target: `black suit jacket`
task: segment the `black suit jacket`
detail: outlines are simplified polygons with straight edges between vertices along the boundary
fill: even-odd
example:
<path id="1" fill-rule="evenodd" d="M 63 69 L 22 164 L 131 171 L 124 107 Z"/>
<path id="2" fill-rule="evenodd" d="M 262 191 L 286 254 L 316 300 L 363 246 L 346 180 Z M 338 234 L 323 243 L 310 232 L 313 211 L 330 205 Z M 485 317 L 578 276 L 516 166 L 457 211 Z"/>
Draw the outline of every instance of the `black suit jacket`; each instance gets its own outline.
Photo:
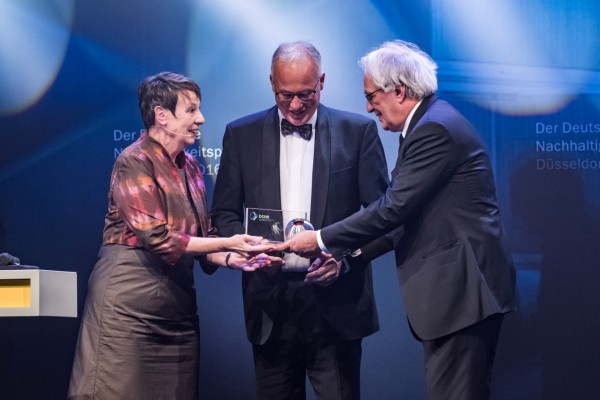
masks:
<path id="1" fill-rule="evenodd" d="M 465 118 L 447 102 L 431 96 L 424 99 L 412 118 L 406 139 L 400 147 L 397 162 L 392 174 L 392 183 L 384 196 L 364 210 L 321 231 L 321 239 L 336 258 L 364 245 L 363 257 L 367 258 L 394 248 L 396 257 L 400 285 L 411 327 L 420 339 L 430 340 L 449 334 L 475 323 L 492 314 L 512 311 L 515 307 L 515 271 L 500 219 L 495 187 L 490 161 L 479 136 Z M 388 234 L 400 226 L 404 228 L 404 234 Z"/>
<path id="2" fill-rule="evenodd" d="M 359 115 L 333 109 L 319 105 L 316 125 L 312 196 L 310 215 L 311 222 L 317 229 L 343 219 L 381 197 L 389 184 L 384 153 L 374 121 Z M 281 209 L 279 168 L 280 140 L 278 108 L 274 107 L 227 124 L 223 140 L 223 151 L 211 209 L 212 221 L 222 235 L 227 236 L 244 232 L 244 207 Z M 327 287 L 312 285 L 322 322 L 328 332 L 344 340 L 358 339 L 378 330 L 378 322 L 374 299 L 370 266 L 363 262 L 356 264 L 333 284 Z M 257 271 L 243 274 L 242 283 L 247 334 L 251 343 L 264 344 L 270 336 L 277 311 L 278 298 L 285 289 L 287 272 Z"/>

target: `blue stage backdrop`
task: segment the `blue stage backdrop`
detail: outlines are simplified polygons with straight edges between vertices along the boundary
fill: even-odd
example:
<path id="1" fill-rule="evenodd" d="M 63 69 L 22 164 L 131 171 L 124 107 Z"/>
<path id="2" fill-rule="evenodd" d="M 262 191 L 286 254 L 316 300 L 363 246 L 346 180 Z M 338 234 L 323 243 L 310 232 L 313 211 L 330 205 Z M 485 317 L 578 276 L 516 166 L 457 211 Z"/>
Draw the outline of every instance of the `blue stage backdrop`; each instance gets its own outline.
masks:
<path id="1" fill-rule="evenodd" d="M 600 287 L 600 7 L 597 0 L 486 0 L 357 0 L 349 1 L 230 0 L 2 0 L 0 8 L 0 250 L 20 257 L 23 263 L 53 270 L 78 272 L 78 311 L 82 310 L 89 278 L 101 241 L 110 171 L 116 156 L 139 136 L 143 126 L 137 109 L 136 88 L 143 77 L 166 69 L 192 76 L 202 86 L 202 110 L 207 120 L 200 143 L 189 149 L 202 163 L 210 193 L 219 168 L 222 136 L 226 122 L 275 104 L 269 81 L 271 54 L 280 42 L 301 39 L 311 41 L 321 50 L 326 75 L 323 104 L 366 114 L 361 72 L 356 60 L 384 41 L 399 38 L 417 43 L 439 62 L 440 96 L 454 103 L 478 128 L 491 151 L 503 216 L 518 269 L 519 311 L 508 316 L 501 336 L 494 378 L 493 399 L 600 399 L 600 301 L 598 294 Z M 224 269 L 209 277 L 196 270 L 202 336 L 201 367 L 202 399 L 252 399 L 254 390 L 252 357 L 243 322 L 240 274 Z M 79 318 L 0 318 L 0 399 L 64 399 L 67 389 Z M 374 274 L 381 331 L 364 340 L 361 389 L 365 400 L 394 399 L 425 400 L 421 347 L 410 335 L 396 279 L 393 256 L 388 254 L 375 261 Z M 396 162 L 397 134 L 380 130 L 389 166 Z"/>

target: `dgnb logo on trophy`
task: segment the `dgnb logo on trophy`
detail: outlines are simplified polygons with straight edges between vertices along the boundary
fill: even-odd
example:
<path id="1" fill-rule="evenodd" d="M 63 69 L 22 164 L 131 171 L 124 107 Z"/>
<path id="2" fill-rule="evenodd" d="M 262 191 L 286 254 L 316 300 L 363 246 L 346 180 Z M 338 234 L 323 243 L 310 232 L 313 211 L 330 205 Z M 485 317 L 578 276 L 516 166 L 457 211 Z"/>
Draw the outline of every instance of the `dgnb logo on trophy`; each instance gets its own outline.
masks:
<path id="1" fill-rule="evenodd" d="M 255 208 L 246 208 L 245 229 L 247 235 L 260 236 L 271 242 L 277 243 L 282 242 L 305 230 L 314 230 L 313 226 L 307 219 L 307 212 L 303 211 L 293 211 Z M 310 265 L 310 260 L 296 255 L 292 253 L 289 253 L 284 256 L 286 263 L 282 268 L 285 271 L 306 271 Z"/>

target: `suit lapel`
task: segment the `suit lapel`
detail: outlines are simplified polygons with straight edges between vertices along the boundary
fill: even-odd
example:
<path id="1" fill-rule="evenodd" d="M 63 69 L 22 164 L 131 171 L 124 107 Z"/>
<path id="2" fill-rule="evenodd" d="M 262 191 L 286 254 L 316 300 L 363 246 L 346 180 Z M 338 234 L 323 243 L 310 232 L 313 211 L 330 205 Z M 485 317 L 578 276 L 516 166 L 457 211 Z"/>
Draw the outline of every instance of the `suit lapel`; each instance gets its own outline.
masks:
<path id="1" fill-rule="evenodd" d="M 318 229 L 323 226 L 326 207 L 329 183 L 331 144 L 331 137 L 329 115 L 327 108 L 319 104 L 317 118 L 315 140 L 315 147 L 313 164 L 312 187 L 312 194 L 310 216 L 311 223 Z"/>
<path id="2" fill-rule="evenodd" d="M 407 137 L 414 128 L 419 121 L 423 116 L 431 104 L 437 99 L 437 95 L 431 95 L 424 98 L 422 102 L 413 115 L 409 127 L 407 131 Z"/>
<path id="3" fill-rule="evenodd" d="M 261 207 L 273 209 L 281 209 L 280 182 L 279 177 L 280 165 L 279 167 L 280 145 L 279 119 L 277 111 L 277 107 L 273 107 L 267 113 L 265 117 L 265 122 L 262 137 L 263 144 L 262 149 L 262 169 L 261 174 L 262 180 L 260 183 L 261 188 L 260 191 Z"/>
<path id="4" fill-rule="evenodd" d="M 398 169 L 402 163 L 402 161 L 406 146 L 405 144 L 409 137 L 412 131 L 423 116 L 431 104 L 437 99 L 437 95 L 431 95 L 424 98 L 422 102 L 419 106 L 415 111 L 409 125 L 405 139 L 400 136 L 399 142 L 399 146 L 398 155 L 394 169 L 392 171 L 391 176 L 394 177 Z"/>

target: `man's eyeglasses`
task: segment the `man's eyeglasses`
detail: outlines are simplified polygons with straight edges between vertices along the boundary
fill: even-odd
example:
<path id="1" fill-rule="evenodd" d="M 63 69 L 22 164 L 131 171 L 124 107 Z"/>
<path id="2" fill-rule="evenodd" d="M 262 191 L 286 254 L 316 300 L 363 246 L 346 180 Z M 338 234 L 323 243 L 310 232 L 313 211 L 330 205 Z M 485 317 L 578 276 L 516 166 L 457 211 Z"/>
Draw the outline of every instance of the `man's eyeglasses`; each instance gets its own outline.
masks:
<path id="1" fill-rule="evenodd" d="M 369 103 L 371 103 L 372 99 L 376 93 L 383 90 L 383 88 L 379 88 L 369 93 L 364 93 L 365 97 Z"/>
<path id="2" fill-rule="evenodd" d="M 317 91 L 316 88 L 320 81 L 320 78 L 315 85 L 315 89 L 311 90 L 307 90 L 300 92 L 293 92 L 281 91 L 275 92 L 275 94 L 279 100 L 287 102 L 292 101 L 294 97 L 298 97 L 299 101 L 306 101 L 313 100 Z"/>

